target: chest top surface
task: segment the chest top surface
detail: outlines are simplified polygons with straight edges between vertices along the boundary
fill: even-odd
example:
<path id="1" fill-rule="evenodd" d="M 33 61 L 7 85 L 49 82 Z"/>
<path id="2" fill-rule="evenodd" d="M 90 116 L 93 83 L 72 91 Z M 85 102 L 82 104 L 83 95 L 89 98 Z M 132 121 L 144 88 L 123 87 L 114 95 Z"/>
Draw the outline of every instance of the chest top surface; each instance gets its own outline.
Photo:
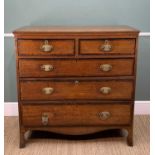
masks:
<path id="1" fill-rule="evenodd" d="M 17 37 L 23 35 L 37 35 L 42 34 L 40 35 L 47 34 L 72 34 L 70 35 L 79 34 L 97 34 L 95 35 L 102 34 L 108 34 L 106 33 L 118 34 L 122 35 L 126 33 L 129 35 L 129 34 L 136 35 L 139 33 L 139 30 L 136 29 L 129 26 L 28 26 L 24 27 L 17 29 L 14 31 L 13 32 L 16 38 Z"/>

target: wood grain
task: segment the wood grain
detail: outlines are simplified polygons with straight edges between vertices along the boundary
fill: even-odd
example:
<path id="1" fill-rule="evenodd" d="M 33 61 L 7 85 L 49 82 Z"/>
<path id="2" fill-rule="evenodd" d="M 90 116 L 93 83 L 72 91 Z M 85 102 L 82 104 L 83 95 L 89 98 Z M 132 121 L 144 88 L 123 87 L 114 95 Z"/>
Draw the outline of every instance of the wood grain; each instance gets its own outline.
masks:
<path id="1" fill-rule="evenodd" d="M 81 33 L 87 32 L 91 33 L 96 32 L 114 32 L 112 33 L 117 32 L 129 32 L 133 33 L 134 32 L 138 32 L 138 30 L 132 27 L 128 26 L 28 26 L 26 27 L 27 26 L 20 28 L 14 31 L 15 35 L 17 33 L 30 33 L 28 32 L 36 33 L 36 32 L 40 33 L 44 33 L 49 32 L 47 33 L 53 32 L 57 32 L 57 33 L 61 32 L 63 33 L 67 32 L 65 33 L 74 32 L 80 32 L 78 33 L 83 32 Z"/>
<path id="2" fill-rule="evenodd" d="M 75 46 L 74 44 L 74 40 L 69 40 L 65 39 L 67 40 L 48 40 L 48 44 L 53 46 L 53 50 L 50 52 L 44 52 L 41 50 L 41 46 L 45 44 L 45 40 L 18 40 L 18 51 L 19 55 L 45 55 L 49 56 L 48 55 L 52 56 L 53 55 L 74 55 L 74 50 Z"/>
<path id="3" fill-rule="evenodd" d="M 59 100 L 88 99 L 99 99 L 120 100 L 122 99 L 127 100 L 132 99 L 133 87 L 133 81 L 122 81 L 124 80 L 119 81 L 115 80 L 103 81 L 90 81 L 88 82 L 84 81 L 80 81 L 76 85 L 76 80 L 74 81 L 47 81 L 24 81 L 20 82 L 21 100 Z M 49 87 L 54 89 L 53 93 L 48 95 L 43 93 L 42 89 L 47 87 Z M 103 87 L 110 87 L 112 91 L 108 94 L 104 94 L 100 92 L 100 88 L 102 88 Z"/>
<path id="4" fill-rule="evenodd" d="M 58 77 L 77 76 L 82 76 L 80 77 L 89 76 L 115 76 L 132 76 L 133 74 L 134 59 L 102 59 L 76 60 L 63 60 L 43 59 L 35 60 L 37 59 L 22 59 L 20 60 L 19 61 L 19 76 L 22 77 Z M 101 65 L 105 65 L 103 64 L 107 64 L 112 66 L 112 69 L 109 71 L 103 71 L 100 67 Z M 43 65 L 52 65 L 53 67 L 54 68 L 50 71 L 45 71 L 41 69 L 42 64 Z"/>
<path id="5" fill-rule="evenodd" d="M 135 91 L 136 72 L 138 41 L 138 35 L 139 31 L 134 28 L 127 26 L 77 27 L 53 27 L 49 26 L 39 27 L 23 27 L 14 31 L 16 51 L 18 101 L 19 111 L 19 140 L 20 148 L 24 147 L 26 142 L 24 135 L 27 130 L 35 130 L 58 131 L 62 133 L 89 133 L 98 131 L 105 130 L 115 128 L 123 128 L 128 131 L 127 142 L 129 146 L 133 146 L 133 119 Z M 64 125 L 62 129 L 54 126 L 40 127 L 40 115 L 43 111 L 59 113 L 61 115 L 54 115 L 55 119 L 54 120 L 55 125 Z M 106 123 L 97 119 L 96 113 L 99 110 L 108 110 L 113 114 Z M 106 53 L 99 50 L 105 40 L 108 40 L 112 47 L 110 51 Z M 48 40 L 48 44 L 53 46 L 53 50 L 48 53 L 41 50 L 42 45 L 44 45 L 46 39 Z M 54 69 L 50 72 L 46 72 L 40 69 L 40 65 L 48 64 L 53 65 Z M 104 63 L 109 64 L 113 67 L 110 71 L 106 72 L 101 71 L 100 66 Z M 45 94 L 42 89 L 46 87 L 52 87 L 54 90 L 52 94 Z M 106 94 L 101 93 L 100 88 L 103 87 L 110 87 L 111 89 L 110 93 Z M 27 127 L 23 124 L 29 125 L 33 123 L 34 127 Z M 67 128 L 68 124 L 72 128 Z M 90 128 L 88 130 L 87 126 L 88 124 Z M 52 125 L 51 119 L 50 120 L 50 125 Z M 79 124 L 78 128 L 75 124 Z M 86 113 L 88 109 L 90 112 Z M 50 118 L 52 118 L 51 113 Z M 62 122 L 60 117 L 62 117 Z"/>
<path id="6" fill-rule="evenodd" d="M 22 105 L 23 117 L 22 121 L 24 126 L 33 126 L 37 127 L 40 126 L 44 126 L 42 123 L 42 114 L 45 113 L 48 115 L 49 121 L 47 125 L 48 126 L 78 126 L 85 125 L 83 126 L 91 125 L 89 126 L 102 125 L 113 125 L 128 124 L 130 123 L 131 105 L 115 104 L 112 106 L 108 104 L 100 105 L 95 104 L 81 105 L 72 105 L 74 104 L 66 105 L 41 105 L 37 105 L 33 104 L 35 105 Z M 110 114 L 109 118 L 105 120 L 101 120 L 99 116 L 100 111 L 101 112 L 109 112 Z"/>
<path id="7" fill-rule="evenodd" d="M 80 45 L 80 54 L 94 54 L 98 55 L 96 54 L 104 55 L 125 54 L 134 54 L 135 48 L 135 39 L 103 39 L 97 40 L 90 39 L 88 40 L 80 40 L 79 47 Z M 104 46 L 104 41 L 107 40 L 108 40 L 110 45 L 112 46 L 112 48 L 109 52 L 105 52 L 100 49 L 103 44 Z"/>

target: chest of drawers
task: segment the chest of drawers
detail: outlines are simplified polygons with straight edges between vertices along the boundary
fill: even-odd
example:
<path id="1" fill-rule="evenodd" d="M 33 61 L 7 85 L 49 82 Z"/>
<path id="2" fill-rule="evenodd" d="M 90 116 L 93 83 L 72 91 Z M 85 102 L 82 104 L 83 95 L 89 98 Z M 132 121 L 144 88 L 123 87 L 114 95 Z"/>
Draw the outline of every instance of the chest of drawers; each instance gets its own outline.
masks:
<path id="1" fill-rule="evenodd" d="M 136 65 L 138 35 L 139 31 L 133 28 L 126 26 L 92 27 L 45 27 L 26 27 L 18 29 L 14 31 L 16 51 L 17 79 L 19 114 L 20 147 L 25 147 L 25 142 L 24 133 L 29 130 L 39 130 L 50 131 L 64 134 L 77 135 L 94 133 L 99 131 L 111 129 L 126 129 L 128 133 L 127 139 L 128 145 L 133 146 L 133 118 L 135 91 Z"/>

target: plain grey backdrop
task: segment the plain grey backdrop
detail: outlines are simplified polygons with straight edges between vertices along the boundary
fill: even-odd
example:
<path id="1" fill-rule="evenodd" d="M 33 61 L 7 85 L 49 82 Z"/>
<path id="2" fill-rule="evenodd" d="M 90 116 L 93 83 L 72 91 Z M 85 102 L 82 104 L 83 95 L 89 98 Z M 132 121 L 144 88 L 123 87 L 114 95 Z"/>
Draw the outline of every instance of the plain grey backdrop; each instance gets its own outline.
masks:
<path id="1" fill-rule="evenodd" d="M 22 26 L 31 25 L 80 25 L 84 26 L 93 25 L 99 25 L 97 26 L 106 25 L 129 25 L 134 27 L 138 29 L 142 32 L 150 32 L 150 22 L 149 15 L 150 11 L 149 4 L 149 0 L 116 0 L 118 1 L 110 0 L 4 0 L 5 7 L 5 20 L 4 24 L 5 28 L 5 33 L 11 33 L 13 30 Z M 147 37 L 139 37 L 139 46 L 137 76 L 136 96 L 136 100 L 150 100 L 150 41 L 148 35 Z M 16 81 L 15 58 L 14 43 L 14 39 L 6 37 L 5 40 L 5 51 L 4 56 L 5 62 L 4 66 L 5 74 L 4 72 L 5 94 L 5 102 L 17 102 Z"/>

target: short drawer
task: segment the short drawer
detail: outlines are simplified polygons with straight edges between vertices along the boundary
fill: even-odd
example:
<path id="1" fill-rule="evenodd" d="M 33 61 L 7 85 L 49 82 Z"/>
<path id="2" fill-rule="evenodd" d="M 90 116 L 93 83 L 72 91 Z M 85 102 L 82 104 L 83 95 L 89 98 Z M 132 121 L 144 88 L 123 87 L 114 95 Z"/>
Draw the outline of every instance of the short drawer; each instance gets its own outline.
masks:
<path id="1" fill-rule="evenodd" d="M 59 76 L 63 77 L 70 76 L 77 76 L 81 77 L 86 76 L 129 76 L 133 75 L 133 71 L 134 61 L 133 59 L 110 59 L 86 60 L 53 60 L 49 59 L 45 60 L 34 60 L 23 59 L 19 60 L 19 76 L 22 77 L 54 77 Z"/>
<path id="2" fill-rule="evenodd" d="M 24 126 L 31 126 L 35 127 L 42 126 L 72 126 L 85 125 L 83 126 L 92 125 L 90 126 L 97 125 L 123 125 L 130 124 L 131 120 L 131 105 L 127 104 L 120 104 L 117 103 L 113 104 L 88 104 L 90 105 L 85 104 L 75 105 L 76 104 L 58 105 L 23 105 L 22 108 L 22 122 Z"/>
<path id="3" fill-rule="evenodd" d="M 26 81 L 26 80 L 20 82 L 20 88 L 21 100 L 64 100 L 85 99 L 104 99 L 113 100 L 113 99 L 117 100 L 124 99 L 129 100 L 127 99 L 132 99 L 133 95 L 133 81 L 131 80 L 102 80 L 90 81 L 92 80 L 86 81 L 82 80 L 80 81 L 76 80 L 62 81 L 52 81 L 48 80 L 44 81 Z"/>
<path id="4" fill-rule="evenodd" d="M 44 56 L 61 55 L 74 55 L 74 50 L 75 46 L 74 44 L 74 40 L 61 40 L 58 39 L 54 40 L 18 40 L 18 54 L 20 55 L 35 56 L 40 55 Z"/>
<path id="5" fill-rule="evenodd" d="M 134 54 L 135 50 L 135 39 L 95 39 L 97 40 L 91 39 L 80 40 L 80 54 L 88 54 L 105 55 L 114 55 L 118 54 L 119 55 Z"/>

